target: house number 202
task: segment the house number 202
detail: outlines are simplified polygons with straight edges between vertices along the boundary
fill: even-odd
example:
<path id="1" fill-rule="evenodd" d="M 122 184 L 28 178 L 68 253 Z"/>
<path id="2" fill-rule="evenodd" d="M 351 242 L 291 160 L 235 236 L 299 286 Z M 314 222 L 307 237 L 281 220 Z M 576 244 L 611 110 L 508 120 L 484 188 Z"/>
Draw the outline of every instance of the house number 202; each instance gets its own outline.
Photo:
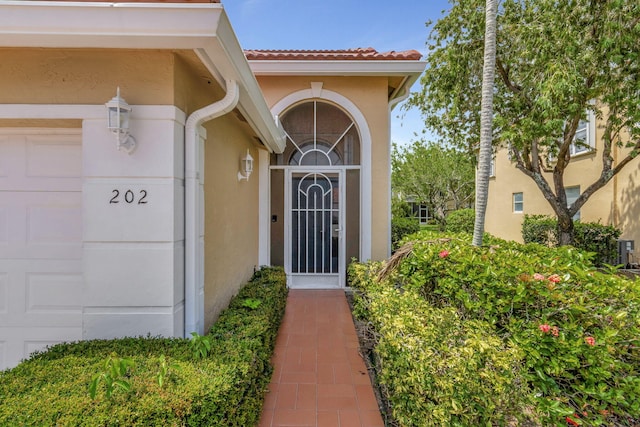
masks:
<path id="1" fill-rule="evenodd" d="M 109 202 L 111 204 L 117 204 L 122 201 L 128 204 L 146 204 L 149 202 L 146 200 L 147 196 L 147 190 L 139 190 L 137 193 L 131 190 L 126 190 L 124 193 L 117 189 L 113 189 L 112 192 L 112 197 Z"/>

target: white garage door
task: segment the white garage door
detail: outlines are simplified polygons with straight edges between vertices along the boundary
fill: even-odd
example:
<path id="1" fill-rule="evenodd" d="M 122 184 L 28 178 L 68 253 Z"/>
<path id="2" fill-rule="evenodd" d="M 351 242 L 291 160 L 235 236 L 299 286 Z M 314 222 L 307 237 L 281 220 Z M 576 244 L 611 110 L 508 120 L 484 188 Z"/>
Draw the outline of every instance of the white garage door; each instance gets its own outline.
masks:
<path id="1" fill-rule="evenodd" d="M 82 339 L 82 215 L 81 184 L 82 168 L 81 135 L 79 130 L 0 130 L 0 370 L 15 366 L 32 352 L 57 342 Z"/>

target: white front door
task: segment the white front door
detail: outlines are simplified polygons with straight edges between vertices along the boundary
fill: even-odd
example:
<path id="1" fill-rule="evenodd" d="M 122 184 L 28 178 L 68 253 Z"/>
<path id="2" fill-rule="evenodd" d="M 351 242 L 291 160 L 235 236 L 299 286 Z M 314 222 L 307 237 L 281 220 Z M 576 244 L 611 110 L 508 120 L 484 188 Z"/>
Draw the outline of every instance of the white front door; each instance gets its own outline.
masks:
<path id="1" fill-rule="evenodd" d="M 344 172 L 340 170 L 307 169 L 291 168 L 287 170 L 285 194 L 286 229 L 285 244 L 285 268 L 289 277 L 289 286 L 293 288 L 337 288 L 344 287 L 344 219 Z"/>
<path id="2" fill-rule="evenodd" d="M 81 134 L 79 130 L 0 129 L 0 370 L 14 366 L 33 351 L 58 342 L 82 339 L 82 294 L 83 290 L 82 267 L 82 157 Z"/>

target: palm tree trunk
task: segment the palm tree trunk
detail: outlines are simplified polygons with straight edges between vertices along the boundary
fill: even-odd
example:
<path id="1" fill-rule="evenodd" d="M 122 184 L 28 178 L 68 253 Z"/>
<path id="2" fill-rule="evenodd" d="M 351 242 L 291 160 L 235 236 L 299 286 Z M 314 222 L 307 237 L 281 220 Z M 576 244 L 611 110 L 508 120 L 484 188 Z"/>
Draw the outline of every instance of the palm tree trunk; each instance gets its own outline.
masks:
<path id="1" fill-rule="evenodd" d="M 481 246 L 484 232 L 485 217 L 488 195 L 488 190 L 490 167 L 492 156 L 492 130 L 493 108 L 493 93 L 495 73 L 496 47 L 496 40 L 497 0 L 486 0 L 485 40 L 483 74 L 481 109 L 481 122 L 480 145 L 477 176 L 476 181 L 476 201 L 474 229 L 472 246 Z"/>

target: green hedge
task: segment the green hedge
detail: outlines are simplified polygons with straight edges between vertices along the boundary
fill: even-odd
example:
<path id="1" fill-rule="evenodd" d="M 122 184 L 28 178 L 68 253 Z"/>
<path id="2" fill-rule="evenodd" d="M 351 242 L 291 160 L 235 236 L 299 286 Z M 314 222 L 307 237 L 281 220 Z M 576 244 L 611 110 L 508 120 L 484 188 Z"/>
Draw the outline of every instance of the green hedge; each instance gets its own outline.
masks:
<path id="1" fill-rule="evenodd" d="M 375 266 L 353 264 L 352 269 L 352 286 L 363 291 L 356 314 L 366 317 L 375 327 L 381 338 L 376 350 L 382 367 L 380 380 L 387 389 L 394 416 L 402 426 L 425 425 L 512 425 L 514 418 L 524 424 L 565 426 L 569 424 L 592 426 L 609 425 L 632 426 L 640 424 L 640 281 L 632 281 L 596 270 L 586 253 L 571 247 L 551 248 L 536 244 L 523 245 L 491 238 L 483 248 L 471 247 L 467 234 L 444 238 L 437 234 L 420 233 L 410 246 L 401 249 L 386 273 L 380 276 Z M 397 384 L 399 376 L 411 382 L 412 378 L 424 376 L 430 374 L 428 384 Z M 395 348 L 387 343 L 387 331 L 392 331 L 398 344 Z M 430 356 L 418 359 L 417 352 L 427 352 Z M 472 396 L 486 402 L 486 406 L 478 405 Z M 431 415 L 425 409 L 427 405 L 435 405 Z M 500 358 L 500 354 L 509 354 L 508 361 Z M 386 375 L 395 371 L 402 375 Z"/>
<path id="2" fill-rule="evenodd" d="M 575 247 L 590 252 L 594 253 L 594 263 L 598 266 L 602 266 L 606 264 L 614 264 L 617 258 L 617 239 L 621 236 L 621 231 L 613 226 L 608 226 L 597 223 L 583 223 L 578 221 L 574 223 L 575 231 Z M 549 246 L 557 246 L 558 240 L 557 219 L 543 215 L 525 215 L 522 227 L 522 235 L 524 243 L 537 243 Z"/>
<path id="3" fill-rule="evenodd" d="M 399 217 L 393 216 L 391 223 L 391 233 L 392 249 L 395 250 L 399 247 L 403 238 L 408 235 L 418 232 L 420 229 L 420 225 L 418 219 L 414 217 Z"/>
<path id="4" fill-rule="evenodd" d="M 466 209 L 460 209 L 452 212 L 447 215 L 446 220 L 446 225 L 445 230 L 449 233 L 459 233 L 463 232 L 466 233 L 473 234 L 474 229 L 475 215 L 475 210 L 470 208 Z"/>
<path id="5" fill-rule="evenodd" d="M 463 426 L 506 425 L 515 419 L 526 393 L 521 390 L 525 382 L 520 374 L 523 356 L 517 349 L 505 345 L 486 322 L 463 319 L 452 307 L 435 308 L 414 292 L 402 292 L 393 287 L 371 283 L 363 289 L 361 281 L 357 288 L 366 290 L 366 296 L 356 297 L 356 313 L 364 313 L 367 320 L 375 327 L 378 340 L 375 350 L 377 357 L 377 381 L 390 403 L 392 418 L 400 426 Z M 363 275 L 362 265 L 353 265 L 352 278 Z"/>
<path id="6" fill-rule="evenodd" d="M 284 313 L 287 289 L 283 270 L 274 268 L 264 268 L 256 273 L 252 279 L 231 302 L 207 335 L 199 339 L 209 342 L 210 350 L 204 358 L 196 357 L 192 340 L 149 337 L 86 341 L 56 345 L 46 351 L 36 354 L 13 369 L 0 373 L 0 426 L 199 426 L 206 425 L 247 426 L 257 424 L 260 416 L 265 388 L 269 381 L 271 372 L 270 360 L 280 322 Z M 105 360 L 131 362 L 131 366 L 123 369 L 123 375 L 111 378 L 130 388 L 116 387 L 109 397 L 106 389 L 107 379 L 99 383 L 93 399 L 88 391 L 93 377 L 100 373 L 113 374 L 105 366 Z"/>

